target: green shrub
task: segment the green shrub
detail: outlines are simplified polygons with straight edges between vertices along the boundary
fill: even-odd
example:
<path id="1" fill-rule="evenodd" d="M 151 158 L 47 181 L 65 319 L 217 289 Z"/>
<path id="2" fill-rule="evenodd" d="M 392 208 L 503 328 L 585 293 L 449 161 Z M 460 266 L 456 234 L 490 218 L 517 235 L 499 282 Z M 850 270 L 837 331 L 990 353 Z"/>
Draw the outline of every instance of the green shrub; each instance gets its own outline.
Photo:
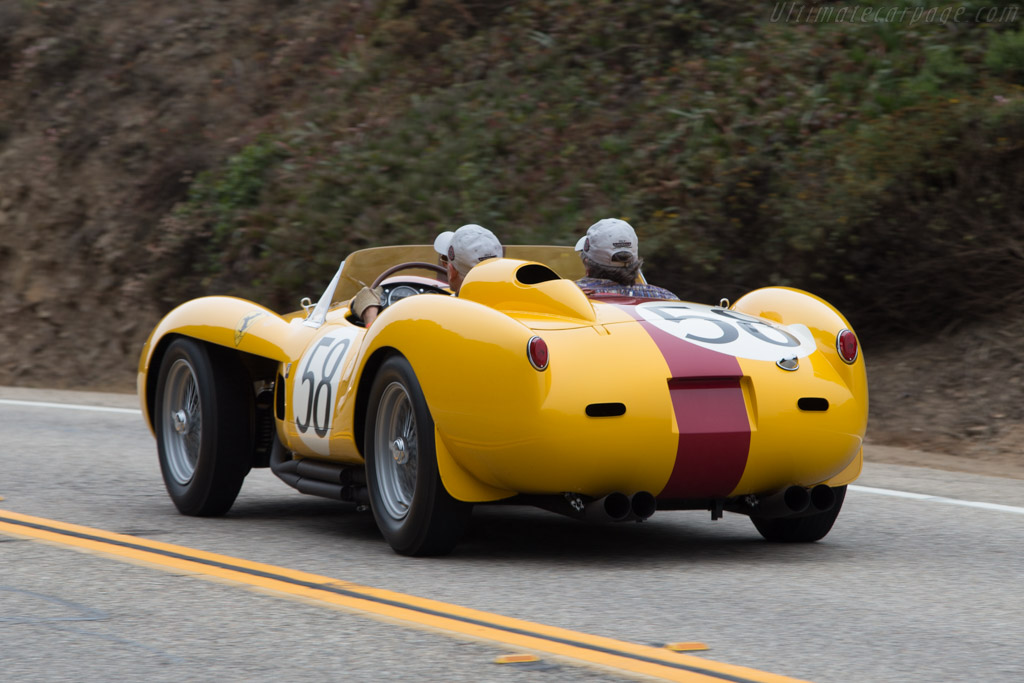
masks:
<path id="1" fill-rule="evenodd" d="M 194 260 L 186 280 L 293 308 L 296 296 L 318 290 L 347 252 L 370 245 L 429 242 L 438 231 L 474 221 L 492 228 L 508 243 L 571 243 L 591 222 L 606 215 L 624 217 L 639 229 L 648 278 L 695 300 L 717 301 L 769 283 L 804 287 L 834 301 L 860 328 L 876 334 L 942 327 L 948 318 L 983 314 L 992 291 L 1019 292 L 1024 285 L 1019 245 L 1023 239 L 1024 92 L 1020 88 L 1021 35 L 1012 24 L 772 24 L 764 7 L 712 1 L 689 3 L 526 1 L 518 3 L 381 3 L 365 25 L 367 39 L 332 57 L 331 87 L 285 117 L 273 133 L 196 181 L 176 229 L 195 235 L 209 233 L 209 259 Z"/>
<path id="2" fill-rule="evenodd" d="M 1007 31 L 1000 33 L 991 33 L 988 50 L 985 56 L 985 65 L 989 67 L 995 75 L 1017 84 L 1024 84 L 1024 31 Z"/>

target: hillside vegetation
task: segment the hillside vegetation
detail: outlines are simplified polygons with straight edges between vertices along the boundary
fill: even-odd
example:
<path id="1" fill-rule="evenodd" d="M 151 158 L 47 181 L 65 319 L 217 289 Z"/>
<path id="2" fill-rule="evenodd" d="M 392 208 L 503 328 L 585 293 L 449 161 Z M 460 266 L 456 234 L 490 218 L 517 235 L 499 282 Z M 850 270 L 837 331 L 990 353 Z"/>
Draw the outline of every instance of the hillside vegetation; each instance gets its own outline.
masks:
<path id="1" fill-rule="evenodd" d="M 206 293 L 232 293 L 287 311 L 319 291 L 347 252 L 370 245 L 429 241 L 437 231 L 473 221 L 490 227 L 507 243 L 570 243 L 597 218 L 618 215 L 638 227 L 648 278 L 696 301 L 717 301 L 769 283 L 802 287 L 827 298 L 847 314 L 869 348 L 958 328 L 995 313 L 1018 316 L 1024 290 L 1024 9 L 971 1 L 952 4 L 905 1 L 903 17 L 887 15 L 894 3 L 738 3 L 730 1 L 408 0 L 226 0 L 214 3 L 13 0 L 0 6 L 0 339 L 0 382 L 129 389 L 139 347 L 158 316 L 182 300 Z M 839 12 L 853 6 L 863 12 L 859 21 Z M 1016 355 L 1008 367 L 1019 374 L 1024 357 Z"/>
<path id="2" fill-rule="evenodd" d="M 768 283 L 802 286 L 834 301 L 868 334 L 941 326 L 1024 295 L 1024 39 L 1019 22 L 961 24 L 905 20 L 901 24 L 773 23 L 770 4 L 711 2 L 463 2 L 383 3 L 371 15 L 362 10 L 345 19 L 334 51 L 322 59 L 323 79 L 316 97 L 192 185 L 189 198 L 164 225 L 166 236 L 205 238 L 205 259 L 191 264 L 187 276 L 261 297 L 292 297 L 315 273 L 322 281 L 347 251 L 374 244 L 422 241 L 437 231 L 470 221 L 490 226 L 510 243 L 571 243 L 587 225 L 606 214 L 628 218 L 641 232 L 649 276 L 691 298 L 716 301 Z"/>

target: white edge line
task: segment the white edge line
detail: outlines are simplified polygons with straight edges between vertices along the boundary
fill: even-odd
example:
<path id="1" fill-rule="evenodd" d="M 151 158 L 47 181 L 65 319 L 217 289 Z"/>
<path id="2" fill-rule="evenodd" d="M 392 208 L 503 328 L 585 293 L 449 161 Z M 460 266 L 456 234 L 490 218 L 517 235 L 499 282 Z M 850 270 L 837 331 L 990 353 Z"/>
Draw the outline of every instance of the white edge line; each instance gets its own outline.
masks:
<path id="1" fill-rule="evenodd" d="M 849 490 L 909 499 L 943 503 L 988 510 L 1024 514 L 1024 507 L 1020 507 L 991 503 L 964 500 L 932 495 L 856 485 L 850 485 Z M 140 415 L 142 410 L 99 406 L 4 399 L 0 399 L 0 404 L 34 407 L 40 407 Z"/>
<path id="2" fill-rule="evenodd" d="M 943 503 L 981 509 L 1024 514 L 1024 507 L 1020 507 L 991 503 L 965 500 L 938 496 L 856 485 L 849 485 L 850 490 L 909 499 Z"/>
<path id="3" fill-rule="evenodd" d="M 91 406 L 87 405 L 18 400 L 10 399 L 0 399 L 0 404 L 33 407 L 56 408 L 104 412 L 109 412 L 126 414 L 141 415 L 141 410 L 137 409 L 133 409 L 99 406 Z"/>

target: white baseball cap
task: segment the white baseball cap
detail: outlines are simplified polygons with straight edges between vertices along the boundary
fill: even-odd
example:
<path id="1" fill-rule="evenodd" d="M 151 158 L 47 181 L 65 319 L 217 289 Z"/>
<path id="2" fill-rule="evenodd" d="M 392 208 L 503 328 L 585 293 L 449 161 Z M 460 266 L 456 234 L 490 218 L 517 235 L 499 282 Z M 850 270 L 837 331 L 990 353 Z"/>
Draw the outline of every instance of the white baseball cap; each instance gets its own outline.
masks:
<path id="1" fill-rule="evenodd" d="M 584 236 L 579 239 L 575 247 L 575 251 L 582 251 L 588 258 L 597 263 L 608 267 L 625 267 L 634 263 L 638 257 L 638 240 L 634 230 L 630 224 L 622 220 L 614 218 L 605 218 L 592 225 Z"/>
<path id="2" fill-rule="evenodd" d="M 492 258 L 500 258 L 503 254 L 503 248 L 496 236 L 489 230 L 479 225 L 473 224 L 468 224 L 462 226 L 455 231 L 446 231 L 442 233 L 435 239 L 434 248 L 437 253 L 446 256 L 464 278 L 471 268 L 480 262 Z"/>

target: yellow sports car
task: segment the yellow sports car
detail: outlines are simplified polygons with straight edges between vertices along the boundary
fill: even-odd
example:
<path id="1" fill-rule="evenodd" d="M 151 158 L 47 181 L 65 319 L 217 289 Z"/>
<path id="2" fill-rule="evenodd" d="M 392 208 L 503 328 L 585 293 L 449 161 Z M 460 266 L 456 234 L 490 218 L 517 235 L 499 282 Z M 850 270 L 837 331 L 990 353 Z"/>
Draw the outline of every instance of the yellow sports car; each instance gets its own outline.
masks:
<path id="1" fill-rule="evenodd" d="M 281 315 L 247 300 L 218 296 L 193 299 L 170 312 L 154 329 L 141 354 L 137 387 L 145 416 L 156 437 L 163 476 L 170 497 L 184 515 L 219 515 L 229 510 L 250 467 L 266 467 L 301 492 L 369 506 L 384 537 L 399 554 L 445 554 L 460 540 L 474 503 L 529 504 L 585 519 L 614 521 L 643 520 L 659 510 L 709 510 L 716 520 L 726 511 L 749 515 L 758 531 L 770 541 L 815 541 L 827 535 L 841 508 L 847 484 L 859 476 L 868 409 L 866 374 L 857 339 L 844 317 L 828 303 L 801 290 L 773 287 L 752 291 L 730 306 L 618 297 L 590 298 L 571 280 L 583 274 L 578 256 L 571 247 L 506 246 L 505 257 L 486 261 L 471 269 L 457 297 L 451 294 L 431 246 L 367 248 L 345 260 L 317 303 L 304 298 L 301 311 Z M 349 301 L 363 285 L 384 286 L 384 308 L 369 330 L 349 310 Z"/>

